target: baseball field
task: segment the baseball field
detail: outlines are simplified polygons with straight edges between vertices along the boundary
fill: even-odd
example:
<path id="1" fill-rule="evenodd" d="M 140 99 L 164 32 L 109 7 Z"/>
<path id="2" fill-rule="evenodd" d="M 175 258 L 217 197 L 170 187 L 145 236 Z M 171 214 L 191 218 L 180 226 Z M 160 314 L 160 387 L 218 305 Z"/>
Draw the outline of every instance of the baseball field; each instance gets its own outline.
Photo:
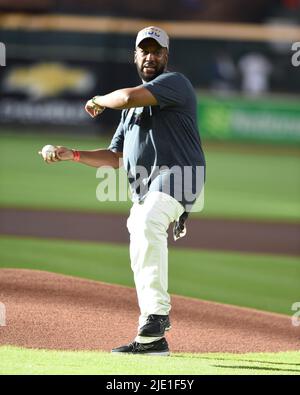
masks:
<path id="1" fill-rule="evenodd" d="M 126 223 L 130 202 L 101 202 L 96 199 L 96 190 L 100 180 L 96 178 L 96 169 L 73 163 L 44 164 L 36 152 L 45 144 L 58 144 L 80 149 L 107 147 L 110 139 L 101 137 L 30 133 L 21 134 L 8 130 L 0 135 L 0 303 L 5 306 L 6 326 L 0 326 L 0 374 L 270 374 L 300 374 L 300 326 L 295 325 L 293 305 L 300 300 L 300 178 L 300 149 L 292 147 L 204 143 L 208 165 L 204 212 L 192 214 L 188 224 L 188 234 L 186 238 L 170 245 L 169 288 L 173 298 L 171 318 L 173 329 L 167 336 L 173 354 L 168 358 L 149 357 L 117 356 L 108 353 L 110 348 L 133 340 L 138 313 L 129 259 Z"/>

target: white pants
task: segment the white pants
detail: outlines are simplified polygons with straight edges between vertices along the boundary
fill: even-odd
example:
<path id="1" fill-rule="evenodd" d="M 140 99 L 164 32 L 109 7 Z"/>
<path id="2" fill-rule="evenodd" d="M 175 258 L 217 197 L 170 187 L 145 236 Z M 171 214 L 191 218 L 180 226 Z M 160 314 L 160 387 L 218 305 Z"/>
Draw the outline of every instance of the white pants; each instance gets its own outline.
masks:
<path id="1" fill-rule="evenodd" d="M 183 207 L 178 201 L 167 194 L 160 192 L 150 192 L 146 197 L 143 203 L 134 203 L 131 209 L 127 224 L 130 235 L 130 251 L 131 267 L 133 271 L 139 306 L 140 310 L 139 327 L 144 325 L 148 315 L 153 314 L 164 315 L 168 315 L 171 308 L 170 303 L 170 297 L 168 293 L 168 260 L 167 231 L 169 226 L 173 221 L 177 220 L 184 211 Z"/>

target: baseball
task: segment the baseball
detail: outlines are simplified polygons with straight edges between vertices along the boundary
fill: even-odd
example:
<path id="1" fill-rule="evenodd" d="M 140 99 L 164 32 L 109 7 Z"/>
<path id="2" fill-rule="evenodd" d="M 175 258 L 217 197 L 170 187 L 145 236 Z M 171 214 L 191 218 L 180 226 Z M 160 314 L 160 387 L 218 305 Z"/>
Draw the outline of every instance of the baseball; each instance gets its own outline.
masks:
<path id="1" fill-rule="evenodd" d="M 51 153 L 55 152 L 55 148 L 56 149 L 53 145 L 47 145 L 43 147 L 41 152 L 42 154 L 43 159 L 47 159 Z"/>

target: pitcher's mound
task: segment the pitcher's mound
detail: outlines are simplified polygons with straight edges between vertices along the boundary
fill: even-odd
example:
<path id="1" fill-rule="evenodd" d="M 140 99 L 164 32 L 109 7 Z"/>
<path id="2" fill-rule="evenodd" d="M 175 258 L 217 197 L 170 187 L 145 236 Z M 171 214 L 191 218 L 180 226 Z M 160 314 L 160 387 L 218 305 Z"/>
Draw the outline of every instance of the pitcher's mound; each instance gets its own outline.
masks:
<path id="1" fill-rule="evenodd" d="M 138 311 L 135 290 L 126 287 L 113 285 L 40 271 L 0 269 L 0 302 L 4 303 L 6 310 L 6 326 L 0 326 L 0 345 L 14 345 L 33 348 L 79 350 L 101 350 L 108 351 L 112 348 L 132 341 L 136 334 Z M 293 327 L 290 318 L 285 316 L 176 296 L 172 296 L 173 309 L 170 316 L 173 328 L 167 336 L 171 351 L 184 352 L 258 352 L 299 350 L 299 327 Z"/>

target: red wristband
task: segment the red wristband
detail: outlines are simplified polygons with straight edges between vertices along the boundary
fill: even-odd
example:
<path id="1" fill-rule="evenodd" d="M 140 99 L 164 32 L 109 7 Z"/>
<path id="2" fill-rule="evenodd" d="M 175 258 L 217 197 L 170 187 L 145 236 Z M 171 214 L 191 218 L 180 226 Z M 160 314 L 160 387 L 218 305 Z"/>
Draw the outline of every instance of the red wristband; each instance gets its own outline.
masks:
<path id="1" fill-rule="evenodd" d="M 77 150 L 72 150 L 73 154 L 73 161 L 79 162 L 80 160 L 80 152 Z"/>

